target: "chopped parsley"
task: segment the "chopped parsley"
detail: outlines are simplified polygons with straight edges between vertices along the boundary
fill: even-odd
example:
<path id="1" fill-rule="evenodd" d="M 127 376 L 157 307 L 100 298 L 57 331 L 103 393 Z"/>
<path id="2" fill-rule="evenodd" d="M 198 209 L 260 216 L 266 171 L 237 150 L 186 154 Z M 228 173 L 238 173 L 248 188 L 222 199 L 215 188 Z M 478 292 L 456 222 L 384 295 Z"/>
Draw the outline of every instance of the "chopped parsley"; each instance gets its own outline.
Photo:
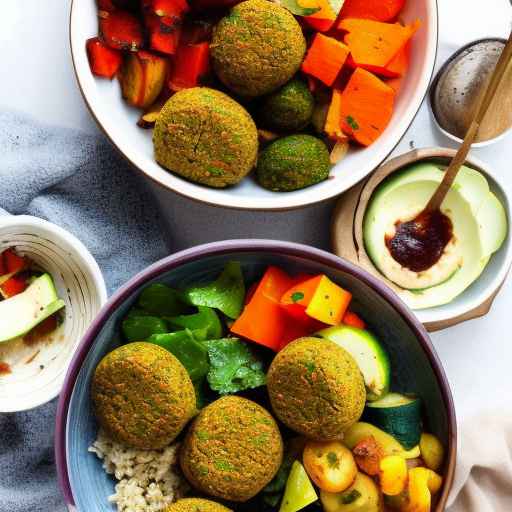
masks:
<path id="1" fill-rule="evenodd" d="M 355 119 L 351 116 L 350 115 L 346 117 L 347 124 L 354 130 L 358 130 L 359 128 L 359 126 Z"/>
<path id="2" fill-rule="evenodd" d="M 339 468 L 340 464 L 338 456 L 333 452 L 328 452 L 327 455 L 327 460 L 330 468 L 337 469 Z"/>
<path id="3" fill-rule="evenodd" d="M 292 301 L 295 303 L 303 299 L 304 297 L 304 293 L 300 292 L 294 292 L 291 296 Z"/>

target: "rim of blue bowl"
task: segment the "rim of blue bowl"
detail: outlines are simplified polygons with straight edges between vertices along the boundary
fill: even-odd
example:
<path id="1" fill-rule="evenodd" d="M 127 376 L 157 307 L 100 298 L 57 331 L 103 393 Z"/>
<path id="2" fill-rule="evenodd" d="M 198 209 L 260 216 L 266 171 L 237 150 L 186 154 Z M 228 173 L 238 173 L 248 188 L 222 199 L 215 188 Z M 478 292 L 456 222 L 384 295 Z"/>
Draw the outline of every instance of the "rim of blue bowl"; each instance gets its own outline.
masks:
<path id="1" fill-rule="evenodd" d="M 55 456 L 59 485 L 67 505 L 74 506 L 74 499 L 70 484 L 67 465 L 66 442 L 67 418 L 70 400 L 79 371 L 93 343 L 106 321 L 133 291 L 152 279 L 181 265 L 209 256 L 235 252 L 259 252 L 283 254 L 308 259 L 348 273 L 360 280 L 382 296 L 400 315 L 414 333 L 429 360 L 440 387 L 448 419 L 448 446 L 446 463 L 443 475 L 444 484 L 435 511 L 440 512 L 444 510 L 453 481 L 456 461 L 457 433 L 455 409 L 449 383 L 440 360 L 425 329 L 409 309 L 390 288 L 361 268 L 343 259 L 322 250 L 301 244 L 267 239 L 236 239 L 205 244 L 181 251 L 160 260 L 140 272 L 119 289 L 102 308 L 82 339 L 69 366 L 60 396 L 56 415 L 55 438 Z"/>

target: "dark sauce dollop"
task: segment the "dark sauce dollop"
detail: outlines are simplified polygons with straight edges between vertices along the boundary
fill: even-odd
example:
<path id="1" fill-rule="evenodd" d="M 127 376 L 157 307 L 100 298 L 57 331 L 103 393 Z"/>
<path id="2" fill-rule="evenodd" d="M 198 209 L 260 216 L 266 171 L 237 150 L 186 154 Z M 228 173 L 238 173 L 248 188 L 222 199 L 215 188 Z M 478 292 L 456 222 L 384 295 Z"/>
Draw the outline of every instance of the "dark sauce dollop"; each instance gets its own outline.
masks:
<path id="1" fill-rule="evenodd" d="M 420 272 L 428 269 L 435 265 L 442 255 L 446 246 L 450 241 L 453 235 L 453 228 L 451 220 L 437 209 L 433 212 L 424 212 L 411 221 L 403 222 L 397 221 L 394 236 L 385 236 L 385 243 L 393 258 L 404 267 L 416 272 Z"/>

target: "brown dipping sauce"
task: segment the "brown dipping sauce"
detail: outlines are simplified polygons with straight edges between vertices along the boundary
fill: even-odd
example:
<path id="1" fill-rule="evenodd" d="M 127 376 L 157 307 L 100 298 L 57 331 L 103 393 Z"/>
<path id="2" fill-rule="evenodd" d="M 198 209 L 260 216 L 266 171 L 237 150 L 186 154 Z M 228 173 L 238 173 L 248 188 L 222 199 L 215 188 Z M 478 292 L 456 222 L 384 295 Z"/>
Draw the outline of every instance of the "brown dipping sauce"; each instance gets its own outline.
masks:
<path id="1" fill-rule="evenodd" d="M 420 272 L 428 269 L 435 265 L 441 257 L 446 246 L 453 236 L 453 225 L 449 218 L 438 210 L 433 212 L 423 213 L 411 221 L 403 222 L 397 221 L 395 236 L 385 236 L 385 243 L 393 258 L 404 267 L 416 272 Z"/>

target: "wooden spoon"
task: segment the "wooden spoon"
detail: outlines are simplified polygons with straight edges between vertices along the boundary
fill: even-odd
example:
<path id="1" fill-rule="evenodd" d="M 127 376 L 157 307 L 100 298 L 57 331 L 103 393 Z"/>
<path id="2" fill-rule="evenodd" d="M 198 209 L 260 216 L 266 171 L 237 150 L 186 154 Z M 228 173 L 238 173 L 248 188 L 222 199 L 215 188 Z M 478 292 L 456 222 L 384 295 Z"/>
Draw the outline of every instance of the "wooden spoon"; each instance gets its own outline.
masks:
<path id="1" fill-rule="evenodd" d="M 386 243 L 395 260 L 405 267 L 416 272 L 424 271 L 434 265 L 440 258 L 446 246 L 452 237 L 452 227 L 450 219 L 440 212 L 440 208 L 461 167 L 465 162 L 471 146 L 477 136 L 480 125 L 492 101 L 504 74 L 512 58 L 512 31 L 496 65 L 486 90 L 480 102 L 475 115 L 466 134 L 463 142 L 444 173 L 444 177 L 427 204 L 423 211 L 412 220 L 405 222 L 398 222 L 394 236 L 386 239 Z"/>

